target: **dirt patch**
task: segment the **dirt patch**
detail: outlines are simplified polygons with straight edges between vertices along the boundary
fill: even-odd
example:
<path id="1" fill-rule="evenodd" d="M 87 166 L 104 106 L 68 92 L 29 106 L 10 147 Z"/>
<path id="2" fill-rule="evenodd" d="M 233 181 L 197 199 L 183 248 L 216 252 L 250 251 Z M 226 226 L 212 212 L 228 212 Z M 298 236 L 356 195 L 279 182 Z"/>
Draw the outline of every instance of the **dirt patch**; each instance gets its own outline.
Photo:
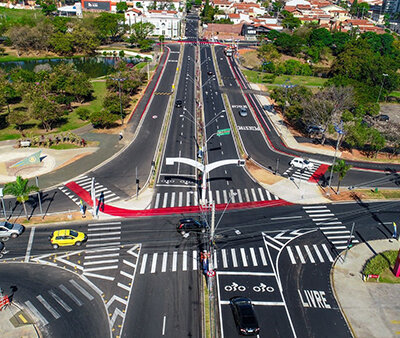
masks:
<path id="1" fill-rule="evenodd" d="M 250 161 L 246 161 L 246 168 L 253 177 L 258 181 L 264 184 L 266 184 L 271 185 L 280 181 L 285 178 L 283 178 L 274 174 Z"/>
<path id="2" fill-rule="evenodd" d="M 240 50 L 242 51 L 240 54 L 241 61 L 243 65 L 249 68 L 258 68 L 260 65 L 260 61 L 257 56 L 257 51 L 248 49 L 244 50 Z"/>
<path id="3" fill-rule="evenodd" d="M 41 216 L 36 216 L 32 217 L 27 221 L 25 217 L 22 216 L 15 220 L 13 219 L 14 222 L 21 223 L 25 225 L 44 224 L 58 223 L 63 222 L 67 222 L 87 220 L 92 220 L 93 218 L 90 212 L 86 212 L 85 218 L 82 218 L 81 212 L 77 212 L 72 212 L 64 213 L 49 215 L 45 216 L 43 220 Z M 72 225 L 68 225 L 69 228 Z"/>
<path id="4" fill-rule="evenodd" d="M 75 156 L 69 160 L 63 163 L 59 166 L 54 169 L 54 171 L 64 167 L 88 155 L 92 154 L 92 152 L 87 152 Z"/>

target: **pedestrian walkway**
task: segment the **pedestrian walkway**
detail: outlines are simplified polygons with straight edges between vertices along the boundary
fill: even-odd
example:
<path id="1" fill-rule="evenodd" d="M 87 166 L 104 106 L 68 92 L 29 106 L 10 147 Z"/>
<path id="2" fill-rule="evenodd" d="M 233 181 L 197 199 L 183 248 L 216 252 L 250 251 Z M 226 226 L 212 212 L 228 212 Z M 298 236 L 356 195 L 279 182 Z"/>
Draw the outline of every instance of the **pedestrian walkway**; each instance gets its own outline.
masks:
<path id="1" fill-rule="evenodd" d="M 286 252 L 289 256 L 290 260 L 293 265 L 310 263 L 314 264 L 323 263 L 330 263 L 334 261 L 334 255 L 329 249 L 326 244 L 316 245 L 317 244 L 310 245 L 306 245 L 298 246 L 300 245 L 290 246 L 286 246 Z"/>
<path id="2" fill-rule="evenodd" d="M 200 262 L 200 251 L 196 250 L 190 251 L 186 250 L 181 252 L 178 251 L 168 252 L 144 253 L 139 264 L 139 274 L 143 274 L 148 273 L 152 274 L 157 273 L 184 271 L 193 271 L 201 269 Z M 248 268 L 262 266 L 268 266 L 265 247 L 251 247 L 249 248 L 226 248 L 214 252 L 213 263 L 213 269 L 229 269 L 241 267 Z"/>
<path id="3" fill-rule="evenodd" d="M 315 206 L 303 206 L 303 209 L 306 213 L 315 223 L 322 232 L 335 248 L 339 250 L 345 249 L 350 237 L 353 244 L 360 242 L 356 239 L 354 235 L 350 236 L 350 232 L 347 228 L 330 210 L 327 206 L 323 205 L 317 205 Z"/>
<path id="4" fill-rule="evenodd" d="M 85 302 L 92 301 L 94 297 L 83 285 L 74 279 L 70 279 L 69 281 L 59 285 L 58 288 L 50 289 L 45 293 L 39 294 L 24 301 L 23 306 L 24 309 L 36 323 L 40 327 L 44 327 L 53 321 L 59 319 L 64 315 L 74 310 L 77 311 L 81 311 L 80 308 Z"/>
<path id="5" fill-rule="evenodd" d="M 312 160 L 309 161 L 311 162 L 313 166 L 311 170 L 307 168 L 303 169 L 297 168 L 292 166 L 287 169 L 282 175 L 282 176 L 286 177 L 290 177 L 307 181 L 313 176 L 314 172 L 316 172 L 321 165 L 321 163 L 316 162 Z"/>
<path id="6" fill-rule="evenodd" d="M 353 246 L 348 252 L 344 261 L 344 255 L 336 260 L 332 270 L 332 284 L 334 293 L 342 312 L 344 312 L 346 319 L 352 332 L 354 337 L 374 337 L 379 338 L 398 337 L 400 333 L 400 314 L 398 294 L 400 285 L 396 284 L 372 283 L 364 282 L 361 273 L 366 261 L 376 254 L 389 250 L 400 250 L 400 245 L 399 241 L 386 239 L 370 241 Z"/>
<path id="7" fill-rule="evenodd" d="M 254 202 L 278 200 L 280 198 L 272 194 L 267 189 L 258 188 L 243 189 L 237 189 L 208 191 L 208 200 L 213 201 L 217 204 L 237 203 Z M 197 206 L 199 203 L 199 195 L 197 191 L 189 190 L 185 191 L 157 193 L 151 207 L 155 209 L 160 208 L 190 206 Z"/>
<path id="8" fill-rule="evenodd" d="M 96 198 L 100 200 L 104 203 L 108 203 L 115 202 L 121 198 L 118 196 L 109 189 L 103 185 L 96 181 L 94 185 Z M 87 191 L 91 192 L 92 181 L 92 177 L 86 176 L 81 176 L 75 180 L 70 182 L 74 182 Z M 79 206 L 80 200 L 79 196 L 73 193 L 67 186 L 64 185 L 58 188 L 75 203 Z"/>

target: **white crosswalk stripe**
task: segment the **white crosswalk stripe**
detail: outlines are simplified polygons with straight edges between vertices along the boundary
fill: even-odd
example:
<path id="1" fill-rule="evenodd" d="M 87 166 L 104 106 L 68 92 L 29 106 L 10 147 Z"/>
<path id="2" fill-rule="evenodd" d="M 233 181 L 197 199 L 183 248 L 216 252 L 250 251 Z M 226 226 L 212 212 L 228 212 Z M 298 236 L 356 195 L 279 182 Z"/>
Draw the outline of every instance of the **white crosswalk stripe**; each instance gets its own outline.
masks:
<path id="1" fill-rule="evenodd" d="M 342 224 L 331 210 L 325 205 L 319 206 L 304 206 L 303 209 L 306 213 L 319 228 L 326 237 L 334 246 L 337 250 L 345 249 L 348 241 L 350 237 L 350 230 L 348 230 L 346 226 Z M 354 237 L 356 236 L 351 236 L 352 240 L 352 243 L 356 243 L 360 242 Z"/>
<path id="2" fill-rule="evenodd" d="M 320 163 L 315 162 L 311 160 L 310 162 L 314 165 L 313 166 L 311 170 L 307 169 L 303 169 L 303 173 L 300 168 L 290 167 L 281 175 L 287 177 L 292 177 L 297 179 L 308 180 L 320 166 Z"/>
<path id="3" fill-rule="evenodd" d="M 193 251 L 187 251 L 177 252 L 179 251 L 156 253 L 144 253 L 141 258 L 139 274 L 144 274 L 148 273 L 152 274 L 181 271 L 197 271 L 202 265 L 200 252 L 195 250 Z M 223 249 L 214 252 L 213 261 L 208 260 L 210 265 L 214 270 L 219 266 L 225 269 L 243 267 L 248 267 L 248 268 L 268 265 L 264 249 L 263 247 L 252 247 L 248 248 L 237 248 Z"/>
<path id="4" fill-rule="evenodd" d="M 322 244 L 318 245 L 314 244 L 312 247 L 308 245 L 298 246 L 299 245 L 291 246 L 286 246 L 285 250 L 290 260 L 293 265 L 300 264 L 316 264 L 325 263 L 326 261 L 333 262 L 334 260 L 332 256 L 333 253 L 329 250 L 326 244 Z"/>
<path id="5" fill-rule="evenodd" d="M 257 188 L 251 188 L 250 191 L 246 188 L 244 189 L 236 189 L 208 191 L 208 200 L 213 201 L 217 204 L 225 204 L 229 202 L 234 203 L 241 203 L 250 202 L 279 200 L 279 197 L 275 196 L 265 189 Z M 180 207 L 185 206 L 197 206 L 198 202 L 197 197 L 199 192 L 195 191 L 186 191 L 186 193 L 181 191 L 182 192 L 172 192 L 156 193 L 152 208 Z"/>
<path id="6" fill-rule="evenodd" d="M 110 203 L 116 201 L 121 198 L 118 196 L 108 188 L 95 180 L 95 191 L 97 199 L 104 198 L 104 203 Z M 74 182 L 84 189 L 90 193 L 91 191 L 91 184 L 92 178 L 87 176 L 82 176 L 77 179 Z M 64 185 L 57 188 L 67 196 L 75 203 L 79 206 L 80 202 L 80 198 L 78 197 L 70 190 Z"/>

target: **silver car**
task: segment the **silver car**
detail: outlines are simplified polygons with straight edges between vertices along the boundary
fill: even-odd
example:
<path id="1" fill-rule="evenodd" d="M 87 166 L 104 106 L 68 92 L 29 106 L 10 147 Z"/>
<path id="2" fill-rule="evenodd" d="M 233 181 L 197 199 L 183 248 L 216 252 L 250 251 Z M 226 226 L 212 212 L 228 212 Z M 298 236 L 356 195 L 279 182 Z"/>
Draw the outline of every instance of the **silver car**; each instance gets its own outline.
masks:
<path id="1" fill-rule="evenodd" d="M 7 239 L 11 237 L 12 238 L 16 238 L 24 232 L 25 228 L 23 225 L 17 223 L 13 224 L 8 222 L 0 222 L 0 238 Z"/>

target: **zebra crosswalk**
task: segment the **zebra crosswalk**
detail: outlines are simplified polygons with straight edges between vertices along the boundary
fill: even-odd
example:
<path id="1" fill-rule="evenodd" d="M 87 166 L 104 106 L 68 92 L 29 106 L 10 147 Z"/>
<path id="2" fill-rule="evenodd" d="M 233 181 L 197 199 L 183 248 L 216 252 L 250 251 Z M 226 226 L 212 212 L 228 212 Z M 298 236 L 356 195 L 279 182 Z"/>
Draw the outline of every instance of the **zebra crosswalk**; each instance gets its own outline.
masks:
<path id="1" fill-rule="evenodd" d="M 322 164 L 310 160 L 313 166 L 311 170 L 307 169 L 302 170 L 298 168 L 296 168 L 292 166 L 287 169 L 282 175 L 288 177 L 292 177 L 297 179 L 301 179 L 306 181 L 310 179 L 311 177 L 319 167 Z"/>
<path id="2" fill-rule="evenodd" d="M 271 200 L 279 200 L 279 197 L 272 194 L 267 190 L 260 188 L 248 188 L 243 189 L 237 189 L 208 191 L 208 201 L 213 201 L 217 204 L 225 204 L 229 202 L 234 203 L 253 202 Z M 190 206 L 197 206 L 199 203 L 199 198 L 200 196 L 197 190 L 194 191 L 167 192 L 161 193 L 157 193 L 153 202 L 152 207 L 156 209 L 159 208 Z"/>
<path id="3" fill-rule="evenodd" d="M 176 251 L 170 252 L 166 252 L 146 253 L 142 255 L 138 270 L 139 274 L 152 273 L 150 274 L 160 273 L 182 271 L 193 271 L 201 269 L 200 260 L 200 252 L 196 250 L 190 251 L 185 251 L 180 252 Z M 212 259 L 213 265 L 210 269 L 228 269 L 242 267 L 251 267 L 266 266 L 268 265 L 265 247 L 251 247 L 249 248 L 236 248 L 222 249 L 214 252 Z"/>
<path id="4" fill-rule="evenodd" d="M 97 199 L 103 199 L 104 203 L 108 203 L 119 200 L 121 198 L 118 196 L 109 189 L 103 185 L 96 181 L 95 182 L 95 194 Z M 91 193 L 92 177 L 84 176 L 80 176 L 77 180 L 73 181 L 77 184 L 82 188 Z M 67 196 L 75 203 L 79 206 L 80 198 L 77 196 L 69 189 L 64 185 L 57 188 L 60 190 Z"/>
<path id="5" fill-rule="evenodd" d="M 67 313 L 70 313 L 75 308 L 79 308 L 87 301 L 91 301 L 95 298 L 92 294 L 92 290 L 89 291 L 74 279 L 70 279 L 69 281 L 59 285 L 57 288 L 50 289 L 45 293 L 40 294 L 28 300 L 24 301 L 23 308 L 38 325 L 45 326 L 49 324 L 53 320 L 57 320 Z"/>
<path id="6" fill-rule="evenodd" d="M 326 244 L 321 244 L 320 247 L 315 244 L 309 245 L 297 246 L 299 245 L 291 246 L 286 246 L 285 248 L 288 255 L 292 264 L 302 264 L 311 263 L 315 264 L 318 263 L 333 262 L 334 260 L 333 254 L 331 253 Z"/>
<path id="7" fill-rule="evenodd" d="M 338 250 L 344 249 L 347 247 L 346 245 L 350 237 L 350 232 L 347 228 L 330 210 L 327 206 L 322 205 L 320 206 L 303 206 L 303 209 L 307 214 L 315 223 L 327 238 L 334 246 Z M 351 235 L 352 243 L 357 243 L 359 242 L 354 235 Z"/>

